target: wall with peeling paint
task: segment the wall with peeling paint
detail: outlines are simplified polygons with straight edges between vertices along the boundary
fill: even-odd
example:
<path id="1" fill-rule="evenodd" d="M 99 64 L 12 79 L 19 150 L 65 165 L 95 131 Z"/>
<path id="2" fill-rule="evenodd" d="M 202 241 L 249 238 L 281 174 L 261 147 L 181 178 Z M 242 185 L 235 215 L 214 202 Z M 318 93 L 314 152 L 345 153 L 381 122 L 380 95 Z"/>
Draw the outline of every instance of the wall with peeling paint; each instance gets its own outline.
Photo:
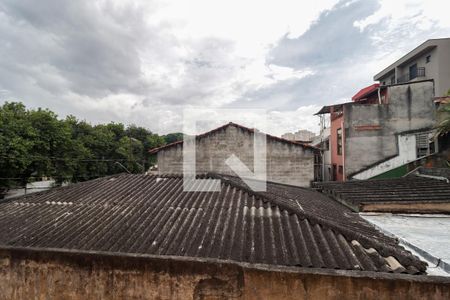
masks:
<path id="1" fill-rule="evenodd" d="M 0 254 L 0 299 L 139 299 L 378 299 L 450 299 L 450 278 L 366 272 L 274 267 L 232 263 L 208 260 L 167 257 L 120 256 L 101 253 L 84 253 L 22 249 L 1 249 Z"/>
<path id="2" fill-rule="evenodd" d="M 347 177 L 351 177 L 361 171 L 372 167 L 399 154 L 397 135 L 401 133 L 430 130 L 436 123 L 436 110 L 434 104 L 434 86 L 432 81 L 424 81 L 410 84 L 398 85 L 388 87 L 388 104 L 357 105 L 349 104 L 344 105 L 345 149 L 345 173 Z"/>
<path id="3" fill-rule="evenodd" d="M 398 155 L 392 158 L 364 171 L 359 173 L 353 177 L 354 179 L 363 180 L 369 179 L 386 172 L 392 170 L 417 159 L 416 138 L 416 134 L 403 134 L 403 135 L 397 135 Z"/>

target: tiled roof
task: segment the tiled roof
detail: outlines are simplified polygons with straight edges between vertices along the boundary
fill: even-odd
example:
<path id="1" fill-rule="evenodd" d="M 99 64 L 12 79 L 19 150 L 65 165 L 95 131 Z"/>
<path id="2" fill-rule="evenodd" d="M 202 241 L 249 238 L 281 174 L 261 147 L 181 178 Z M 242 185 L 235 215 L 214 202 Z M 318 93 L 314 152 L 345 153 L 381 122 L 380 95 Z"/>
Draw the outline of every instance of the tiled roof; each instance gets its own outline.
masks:
<path id="1" fill-rule="evenodd" d="M 436 97 L 434 98 L 434 102 L 442 104 L 446 104 L 450 103 L 450 96 L 445 96 L 441 97 Z"/>
<path id="2" fill-rule="evenodd" d="M 376 91 L 377 91 L 380 86 L 380 84 L 376 83 L 362 89 L 352 97 L 352 101 L 357 101 L 362 99 L 366 97 L 370 94 Z"/>
<path id="3" fill-rule="evenodd" d="M 233 126 L 242 130 L 246 131 L 250 133 L 254 133 L 254 129 L 250 128 L 231 122 L 204 133 L 196 136 L 197 140 L 204 138 L 219 131 L 223 130 L 228 127 Z M 299 146 L 313 150 L 319 150 L 315 147 L 303 142 L 289 140 L 268 134 L 264 134 L 268 140 L 272 140 L 293 145 Z M 183 144 L 183 140 L 174 142 L 158 147 L 150 149 L 149 152 L 151 154 L 157 153 L 161 150 L 169 148 L 174 146 Z"/>
<path id="4" fill-rule="evenodd" d="M 419 203 L 436 205 L 439 204 L 446 204 L 450 203 L 450 184 L 446 181 L 416 176 L 402 178 L 353 181 L 343 182 L 320 182 L 314 183 L 314 187 L 326 194 L 332 197 L 356 211 L 363 210 L 363 205 L 374 204 L 385 205 L 402 204 L 406 204 L 410 205 Z"/>
<path id="5" fill-rule="evenodd" d="M 268 191 L 263 193 L 252 192 L 239 180 L 230 176 L 208 175 L 222 180 L 220 192 L 182 192 L 182 176 L 159 176 L 123 174 L 94 180 L 7 200 L 0 203 L 0 245 L 18 247 L 53 248 L 113 252 L 212 258 L 232 261 L 318 268 L 387 272 L 424 273 L 427 265 L 398 245 L 397 241 L 380 233 L 368 223 L 344 206 L 322 194 L 310 189 L 268 183 Z"/>

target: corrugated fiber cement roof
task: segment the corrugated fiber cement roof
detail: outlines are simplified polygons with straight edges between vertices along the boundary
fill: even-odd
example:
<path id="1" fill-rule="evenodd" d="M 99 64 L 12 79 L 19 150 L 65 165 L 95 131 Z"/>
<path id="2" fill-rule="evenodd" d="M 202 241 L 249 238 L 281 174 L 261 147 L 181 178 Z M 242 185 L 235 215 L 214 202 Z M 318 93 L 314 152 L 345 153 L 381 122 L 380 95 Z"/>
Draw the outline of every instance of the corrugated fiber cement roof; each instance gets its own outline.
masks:
<path id="1" fill-rule="evenodd" d="M 267 193 L 253 193 L 237 178 L 218 175 L 205 176 L 222 179 L 221 192 L 183 192 L 182 176 L 163 176 L 120 174 L 6 200 L 0 201 L 0 245 L 18 247 L 55 248 L 78 250 L 103 251 L 115 253 L 130 253 L 213 258 L 231 261 L 317 268 L 422 274 L 426 271 L 426 264 L 400 246 L 395 239 L 385 236 L 360 217 L 341 204 L 314 190 L 269 183 Z"/>

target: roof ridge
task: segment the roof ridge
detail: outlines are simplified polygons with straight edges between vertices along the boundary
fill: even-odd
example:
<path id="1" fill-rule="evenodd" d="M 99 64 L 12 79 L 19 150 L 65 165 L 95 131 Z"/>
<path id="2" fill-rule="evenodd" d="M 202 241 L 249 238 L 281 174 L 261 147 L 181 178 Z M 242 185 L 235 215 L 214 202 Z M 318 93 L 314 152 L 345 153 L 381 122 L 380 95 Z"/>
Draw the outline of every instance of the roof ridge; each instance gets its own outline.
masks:
<path id="1" fill-rule="evenodd" d="M 195 135 L 196 140 L 203 138 L 209 135 L 217 132 L 230 126 L 233 126 L 241 129 L 251 133 L 255 133 L 255 129 L 244 126 L 233 122 L 230 122 L 216 128 L 210 130 L 201 134 Z M 301 142 L 293 141 L 265 133 L 257 131 L 263 134 L 269 139 L 276 140 L 281 142 L 288 143 L 293 145 L 297 145 L 314 150 L 318 150 L 318 148 Z M 158 151 L 174 146 L 184 144 L 184 139 L 179 141 L 173 142 L 168 144 L 153 148 L 148 151 L 151 154 L 157 153 Z"/>

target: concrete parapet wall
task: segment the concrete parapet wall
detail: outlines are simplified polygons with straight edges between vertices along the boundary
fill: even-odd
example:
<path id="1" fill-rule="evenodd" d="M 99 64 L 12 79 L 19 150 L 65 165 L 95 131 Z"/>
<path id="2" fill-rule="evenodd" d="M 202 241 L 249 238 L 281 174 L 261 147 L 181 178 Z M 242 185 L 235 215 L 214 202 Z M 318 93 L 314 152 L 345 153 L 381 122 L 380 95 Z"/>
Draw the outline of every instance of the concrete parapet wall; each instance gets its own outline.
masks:
<path id="1" fill-rule="evenodd" d="M 450 299 L 450 278 L 348 271 L 324 270 L 230 263 L 221 261 L 186 258 L 128 255 L 115 255 L 102 253 L 3 248 L 0 252 L 0 299 L 154 299 L 383 299 Z"/>

